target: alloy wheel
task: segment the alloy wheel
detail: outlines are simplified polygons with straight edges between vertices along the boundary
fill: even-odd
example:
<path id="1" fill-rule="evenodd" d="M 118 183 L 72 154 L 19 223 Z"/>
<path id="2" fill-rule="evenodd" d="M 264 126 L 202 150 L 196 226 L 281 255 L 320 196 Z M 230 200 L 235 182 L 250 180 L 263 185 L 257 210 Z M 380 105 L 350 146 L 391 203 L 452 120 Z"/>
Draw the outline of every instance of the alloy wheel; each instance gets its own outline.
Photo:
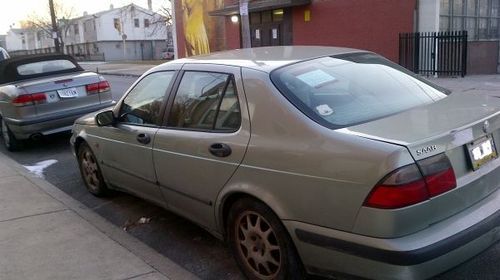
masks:
<path id="1" fill-rule="evenodd" d="M 280 271 L 282 264 L 281 250 L 275 232 L 266 219 L 258 213 L 253 211 L 245 211 L 240 215 L 235 224 L 236 239 L 238 252 L 242 257 L 244 261 L 244 265 L 259 279 L 275 279 Z"/>
<path id="2" fill-rule="evenodd" d="M 98 192 L 100 187 L 100 183 L 98 171 L 99 171 L 96 160 L 94 156 L 91 151 L 87 148 L 82 152 L 81 157 L 81 166 L 84 179 L 91 191 Z"/>

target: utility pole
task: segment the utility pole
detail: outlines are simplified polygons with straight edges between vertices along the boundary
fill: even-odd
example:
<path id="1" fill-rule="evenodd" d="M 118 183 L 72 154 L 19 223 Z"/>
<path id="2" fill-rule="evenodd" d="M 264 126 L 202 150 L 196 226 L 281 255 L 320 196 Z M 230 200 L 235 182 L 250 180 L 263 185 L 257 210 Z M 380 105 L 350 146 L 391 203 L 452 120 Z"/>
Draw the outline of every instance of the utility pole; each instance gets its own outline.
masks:
<path id="1" fill-rule="evenodd" d="M 60 53 L 61 52 L 60 48 L 60 44 L 58 36 L 58 25 L 57 27 L 55 12 L 54 7 L 53 0 L 49 0 L 49 5 L 51 17 L 52 27 L 52 36 L 54 40 L 55 49 L 56 53 Z"/>
<path id="2" fill-rule="evenodd" d="M 251 41 L 250 26 L 249 21 L 248 4 L 248 0 L 239 0 L 239 6 L 241 25 L 241 29 L 242 47 L 245 48 L 251 48 Z"/>

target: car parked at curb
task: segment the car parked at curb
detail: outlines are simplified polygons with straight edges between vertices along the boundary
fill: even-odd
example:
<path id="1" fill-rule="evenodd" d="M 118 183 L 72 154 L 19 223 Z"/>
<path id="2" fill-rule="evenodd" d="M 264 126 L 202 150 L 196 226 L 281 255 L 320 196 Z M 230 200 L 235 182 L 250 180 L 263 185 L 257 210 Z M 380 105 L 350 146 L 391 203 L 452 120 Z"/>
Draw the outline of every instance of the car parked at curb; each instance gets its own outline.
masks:
<path id="1" fill-rule="evenodd" d="M 20 148 L 22 141 L 31 138 L 37 138 L 41 136 L 71 130 L 72 125 L 76 119 L 86 114 L 115 105 L 111 95 L 110 85 L 101 75 L 83 70 L 71 56 L 56 54 L 49 55 L 36 55 L 11 58 L 0 62 L 0 112 L 2 128 L 2 135 L 6 148 L 12 151 Z"/>
<path id="2" fill-rule="evenodd" d="M 175 58 L 175 55 L 174 48 L 170 47 L 166 49 L 161 53 L 161 59 L 164 59 L 171 60 Z"/>
<path id="3" fill-rule="evenodd" d="M 374 53 L 359 50 L 329 47 L 284 46 L 234 50 L 169 62 L 152 68 L 135 82 L 113 109 L 87 115 L 75 121 L 71 142 L 86 188 L 94 195 L 101 196 L 114 189 L 132 193 L 190 219 L 217 237 L 227 241 L 240 268 L 249 279 L 301 279 L 305 274 L 332 275 L 340 273 L 378 279 L 423 279 L 441 273 L 472 257 L 500 240 L 500 161 L 497 148 L 500 143 L 500 99 L 474 92 L 451 94 Z"/>

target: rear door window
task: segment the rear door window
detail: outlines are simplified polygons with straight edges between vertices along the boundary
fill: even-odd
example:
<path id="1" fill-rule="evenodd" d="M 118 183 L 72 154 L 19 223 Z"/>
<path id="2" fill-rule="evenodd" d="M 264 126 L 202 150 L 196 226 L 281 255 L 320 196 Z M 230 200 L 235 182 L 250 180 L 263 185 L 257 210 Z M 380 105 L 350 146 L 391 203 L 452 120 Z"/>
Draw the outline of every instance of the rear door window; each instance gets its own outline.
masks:
<path id="1" fill-rule="evenodd" d="M 223 73 L 204 72 L 186 71 L 183 76 L 173 103 L 168 122 L 168 127 L 182 128 L 195 130 L 220 131 L 236 131 L 240 126 L 241 119 L 240 108 L 232 75 Z"/>
<path id="2" fill-rule="evenodd" d="M 431 103 L 446 97 L 445 93 L 408 73 L 399 70 L 397 66 L 378 55 L 370 54 L 353 54 L 352 57 L 346 56 L 341 58 L 331 57 L 325 57 L 298 63 L 278 69 L 271 73 L 271 79 L 280 91 L 297 107 L 304 113 L 317 122 L 333 129 L 345 127 L 370 121 L 397 113 L 414 107 Z"/>

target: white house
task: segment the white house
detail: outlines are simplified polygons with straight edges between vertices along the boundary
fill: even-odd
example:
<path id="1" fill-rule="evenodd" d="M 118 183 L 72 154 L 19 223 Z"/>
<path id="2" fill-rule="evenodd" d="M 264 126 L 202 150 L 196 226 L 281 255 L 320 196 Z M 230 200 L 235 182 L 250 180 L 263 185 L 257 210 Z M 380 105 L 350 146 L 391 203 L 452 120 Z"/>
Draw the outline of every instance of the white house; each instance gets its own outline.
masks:
<path id="1" fill-rule="evenodd" d="M 172 31 L 167 27 L 164 17 L 152 11 L 133 4 L 117 8 L 112 7 L 108 10 L 92 14 L 84 13 L 83 17 L 59 20 L 59 30 L 61 34 L 61 44 L 64 52 L 82 59 L 104 60 L 108 61 L 117 60 L 138 60 L 157 59 L 161 58 L 161 53 L 167 49 L 167 39 L 171 37 L 167 34 Z M 6 38 L 7 50 L 12 51 L 22 51 L 22 53 L 41 53 L 53 50 L 54 44 L 53 39 L 42 31 L 31 28 L 29 29 L 11 29 L 7 34 Z"/>
<path id="2" fill-rule="evenodd" d="M 159 59 L 162 52 L 167 48 L 168 31 L 164 18 L 159 14 L 130 3 L 126 6 L 118 8 L 111 7 L 109 10 L 68 20 L 61 25 L 62 35 L 66 53 L 72 54 L 76 56 L 96 56 L 103 55 L 105 60 L 130 60 Z"/>

